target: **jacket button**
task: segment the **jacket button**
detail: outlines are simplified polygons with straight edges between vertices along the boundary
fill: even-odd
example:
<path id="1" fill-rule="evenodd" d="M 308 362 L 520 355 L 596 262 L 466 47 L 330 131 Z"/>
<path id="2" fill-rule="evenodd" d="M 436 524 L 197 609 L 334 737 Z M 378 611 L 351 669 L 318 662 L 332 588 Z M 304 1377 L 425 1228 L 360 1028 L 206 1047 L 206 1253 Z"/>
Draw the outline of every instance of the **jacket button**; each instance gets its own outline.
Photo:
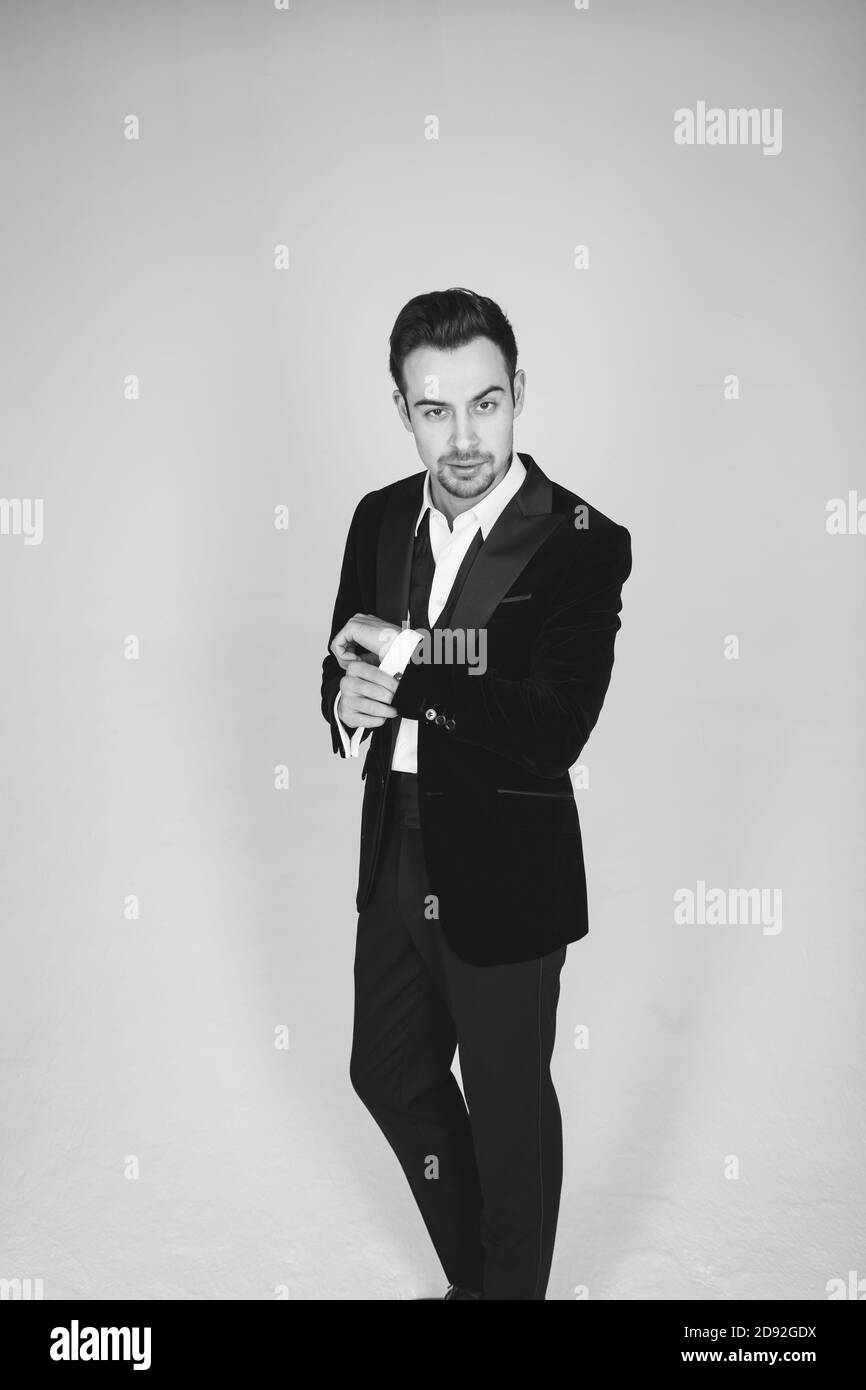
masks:
<path id="1" fill-rule="evenodd" d="M 449 718 L 446 722 L 445 726 L 448 731 L 455 729 L 456 722 L 453 718 Z"/>
<path id="2" fill-rule="evenodd" d="M 444 715 L 441 714 L 436 717 L 435 723 L 436 721 L 437 726 L 442 726 L 446 724 L 446 720 Z"/>
<path id="3" fill-rule="evenodd" d="M 428 708 L 425 713 L 425 718 L 429 721 L 435 720 L 437 716 L 434 708 Z"/>

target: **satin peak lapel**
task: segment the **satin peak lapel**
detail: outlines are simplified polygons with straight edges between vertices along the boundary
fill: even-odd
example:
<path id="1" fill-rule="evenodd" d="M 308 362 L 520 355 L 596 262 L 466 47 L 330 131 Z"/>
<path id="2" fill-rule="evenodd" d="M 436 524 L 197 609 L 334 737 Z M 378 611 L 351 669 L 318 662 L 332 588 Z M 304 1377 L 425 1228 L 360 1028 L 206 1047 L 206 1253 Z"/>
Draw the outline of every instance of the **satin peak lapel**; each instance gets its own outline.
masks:
<path id="1" fill-rule="evenodd" d="M 518 492 L 499 516 L 480 549 L 449 619 L 449 628 L 463 630 L 484 628 L 499 603 L 537 550 L 566 519 L 562 514 L 551 512 L 553 486 L 529 454 L 519 454 L 528 472 Z"/>

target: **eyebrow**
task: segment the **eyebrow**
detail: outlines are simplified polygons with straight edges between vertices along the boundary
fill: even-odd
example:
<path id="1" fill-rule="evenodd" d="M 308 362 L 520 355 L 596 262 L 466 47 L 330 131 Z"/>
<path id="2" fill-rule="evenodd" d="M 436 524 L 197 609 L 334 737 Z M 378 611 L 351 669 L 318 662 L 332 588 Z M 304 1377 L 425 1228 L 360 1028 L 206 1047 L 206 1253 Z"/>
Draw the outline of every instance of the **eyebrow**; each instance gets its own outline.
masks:
<path id="1" fill-rule="evenodd" d="M 471 398 L 470 404 L 478 402 L 484 397 L 494 392 L 504 392 L 504 388 L 498 385 L 492 385 Z M 446 406 L 450 403 L 440 400 L 426 398 L 414 402 L 413 405 L 417 407 L 422 406 Z"/>

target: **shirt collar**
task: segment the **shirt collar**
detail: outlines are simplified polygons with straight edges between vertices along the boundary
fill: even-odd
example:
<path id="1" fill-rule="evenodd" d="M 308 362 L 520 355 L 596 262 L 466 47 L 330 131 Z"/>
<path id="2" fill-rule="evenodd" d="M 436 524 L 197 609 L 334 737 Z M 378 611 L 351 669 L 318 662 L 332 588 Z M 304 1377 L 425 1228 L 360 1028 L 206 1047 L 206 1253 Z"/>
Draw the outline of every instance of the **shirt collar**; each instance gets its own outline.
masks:
<path id="1" fill-rule="evenodd" d="M 504 509 L 518 491 L 526 476 L 527 470 L 515 449 L 509 468 L 504 476 L 492 491 L 487 494 L 472 508 L 457 517 L 475 518 L 480 526 L 483 540 L 487 539 L 488 534 Z M 438 512 L 431 500 L 430 473 L 428 469 L 424 480 L 422 504 L 414 528 L 416 534 L 426 511 Z M 461 529 L 466 523 L 461 521 Z"/>

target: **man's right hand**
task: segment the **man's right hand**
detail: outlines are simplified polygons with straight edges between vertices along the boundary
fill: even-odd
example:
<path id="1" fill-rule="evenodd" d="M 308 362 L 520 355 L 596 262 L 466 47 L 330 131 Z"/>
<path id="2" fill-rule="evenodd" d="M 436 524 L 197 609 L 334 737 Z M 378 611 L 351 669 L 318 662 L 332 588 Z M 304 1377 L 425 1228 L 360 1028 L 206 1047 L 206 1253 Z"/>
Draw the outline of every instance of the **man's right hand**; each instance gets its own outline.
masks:
<path id="1" fill-rule="evenodd" d="M 357 660 L 349 662 L 340 683 L 339 719 L 348 729 L 381 727 L 386 720 L 397 716 L 397 711 L 391 703 L 391 697 L 397 688 L 398 682 L 396 678 L 384 672 L 371 661 Z"/>

